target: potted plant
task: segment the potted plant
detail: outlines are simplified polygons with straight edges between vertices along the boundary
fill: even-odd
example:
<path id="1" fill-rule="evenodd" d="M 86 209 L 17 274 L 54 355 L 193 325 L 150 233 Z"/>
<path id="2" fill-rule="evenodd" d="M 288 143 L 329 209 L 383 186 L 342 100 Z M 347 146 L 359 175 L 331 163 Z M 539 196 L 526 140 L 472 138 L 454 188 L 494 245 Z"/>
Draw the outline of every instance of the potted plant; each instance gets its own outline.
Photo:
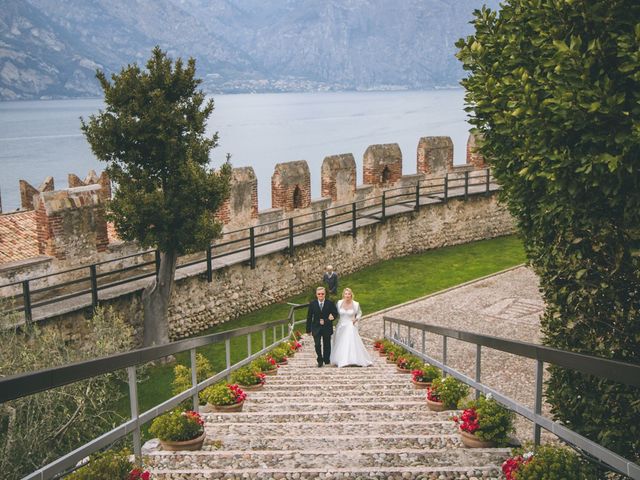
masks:
<path id="1" fill-rule="evenodd" d="M 431 365 L 423 365 L 423 367 L 412 370 L 412 383 L 414 384 L 414 388 L 419 389 L 425 389 L 431 386 L 432 381 L 436 378 L 441 377 L 440 370 L 435 367 Z"/>
<path id="2" fill-rule="evenodd" d="M 251 365 L 267 375 L 276 375 L 279 367 L 274 359 L 270 356 L 262 356 L 253 361 Z"/>
<path id="3" fill-rule="evenodd" d="M 239 369 L 234 372 L 231 377 L 231 381 L 240 385 L 243 390 L 250 391 L 262 390 L 265 382 L 265 374 L 258 370 L 250 366 L 246 366 Z"/>
<path id="4" fill-rule="evenodd" d="M 489 395 L 479 397 L 479 398 L 468 403 L 460 416 L 455 416 L 451 418 L 458 424 L 463 444 L 470 448 L 488 448 L 507 444 L 508 436 L 513 430 L 514 413 L 500 404 Z"/>
<path id="5" fill-rule="evenodd" d="M 278 365 L 286 365 L 288 362 L 288 358 L 287 356 L 289 352 L 284 346 L 280 346 L 275 348 L 269 352 L 271 357 L 275 360 Z"/>
<path id="6" fill-rule="evenodd" d="M 404 355 L 400 357 L 396 360 L 397 371 L 400 373 L 410 373 L 416 368 L 422 365 L 422 360 L 412 355 Z"/>
<path id="7" fill-rule="evenodd" d="M 435 411 L 440 411 L 457 408 L 458 402 L 468 395 L 468 387 L 458 380 L 451 376 L 444 378 L 437 377 L 433 379 L 431 387 L 427 388 L 427 405 L 430 410 Z"/>
<path id="8" fill-rule="evenodd" d="M 400 356 L 396 361 L 396 371 L 399 373 L 411 373 L 411 369 L 409 367 L 409 359 L 403 356 Z"/>
<path id="9" fill-rule="evenodd" d="M 373 348 L 376 350 L 380 350 L 383 344 L 383 339 L 376 339 L 373 344 Z"/>
<path id="10" fill-rule="evenodd" d="M 293 336 L 294 340 L 298 341 L 302 338 L 303 334 L 298 330 L 296 330 L 293 332 Z"/>
<path id="11" fill-rule="evenodd" d="M 159 438 L 161 444 L 164 450 L 174 451 L 185 450 L 193 451 L 201 449 L 205 438 L 204 422 L 198 413 L 190 410 L 175 409 L 160 416 L 154 419 L 149 430 L 151 434 Z"/>
<path id="12" fill-rule="evenodd" d="M 581 480 L 594 480 L 598 478 L 597 469 L 568 448 L 554 445 L 543 445 L 536 448 L 535 452 L 529 451 L 525 453 L 523 449 L 514 449 L 512 457 L 506 460 L 502 465 L 502 470 L 507 480 L 541 480 L 550 478 L 554 479 Z"/>
<path id="13" fill-rule="evenodd" d="M 206 388 L 203 392 L 207 401 L 212 407 L 214 411 L 223 412 L 241 412 L 247 395 L 237 384 L 218 383 L 218 384 Z"/>
<path id="14" fill-rule="evenodd" d="M 300 343 L 296 340 L 292 340 L 286 344 L 288 349 L 289 355 L 290 356 L 292 356 L 302 348 L 302 344 Z"/>
<path id="15" fill-rule="evenodd" d="M 150 472 L 145 470 L 141 467 L 135 465 L 130 459 L 131 455 L 130 451 L 126 450 L 116 451 L 111 450 L 91 456 L 90 461 L 76 470 L 65 478 L 72 480 L 151 480 Z"/>

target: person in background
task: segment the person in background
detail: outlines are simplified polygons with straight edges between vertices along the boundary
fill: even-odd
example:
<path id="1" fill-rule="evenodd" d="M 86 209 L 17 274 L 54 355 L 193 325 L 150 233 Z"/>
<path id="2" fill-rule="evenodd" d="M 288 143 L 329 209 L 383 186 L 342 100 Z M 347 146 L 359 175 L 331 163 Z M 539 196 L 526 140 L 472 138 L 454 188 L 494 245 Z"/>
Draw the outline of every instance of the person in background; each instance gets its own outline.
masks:
<path id="1" fill-rule="evenodd" d="M 338 290 L 338 275 L 333 269 L 332 265 L 327 265 L 325 272 L 323 275 L 323 282 L 326 286 L 328 295 L 336 295 Z"/>

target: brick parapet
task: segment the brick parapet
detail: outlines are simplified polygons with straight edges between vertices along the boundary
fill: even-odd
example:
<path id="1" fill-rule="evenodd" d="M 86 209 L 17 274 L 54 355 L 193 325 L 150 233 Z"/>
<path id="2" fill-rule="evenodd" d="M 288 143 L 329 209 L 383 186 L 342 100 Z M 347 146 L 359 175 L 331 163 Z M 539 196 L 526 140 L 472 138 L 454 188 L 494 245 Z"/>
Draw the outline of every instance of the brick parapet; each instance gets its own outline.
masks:
<path id="1" fill-rule="evenodd" d="M 443 175 L 453 169 L 453 143 L 450 137 L 446 136 L 430 136 L 428 137 L 422 137 L 419 141 L 417 149 L 416 172 L 428 175 Z"/>
<path id="2" fill-rule="evenodd" d="M 402 175 L 402 156 L 400 148 L 397 143 L 390 144 L 372 145 L 367 148 L 363 157 L 363 183 L 382 187 L 392 185 L 399 180 Z"/>

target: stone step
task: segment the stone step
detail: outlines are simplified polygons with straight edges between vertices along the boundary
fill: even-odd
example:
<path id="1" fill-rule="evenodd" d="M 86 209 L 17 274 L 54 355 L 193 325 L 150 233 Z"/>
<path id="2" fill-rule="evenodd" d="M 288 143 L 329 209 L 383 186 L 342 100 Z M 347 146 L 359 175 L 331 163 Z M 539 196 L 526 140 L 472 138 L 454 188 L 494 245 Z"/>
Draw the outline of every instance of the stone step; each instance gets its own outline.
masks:
<path id="1" fill-rule="evenodd" d="M 209 422 L 205 426 L 207 433 L 212 438 L 216 438 L 234 435 L 258 438 L 264 436 L 282 435 L 287 436 L 294 432 L 317 437 L 319 442 L 337 435 L 381 435 L 401 433 L 408 436 L 419 435 L 447 435 L 456 434 L 458 430 L 455 424 L 449 420 L 428 420 L 424 417 L 410 420 L 398 421 L 377 421 L 373 423 L 369 421 L 325 421 L 321 420 L 314 422 L 302 419 L 295 421 L 291 418 L 286 422 L 275 422 L 267 418 L 256 418 L 254 422 L 240 422 L 220 421 L 216 423 Z M 298 414 L 290 416 L 300 418 L 306 416 Z M 226 414 L 230 417 L 235 414 Z M 284 420 L 284 416 L 279 419 Z"/>
<path id="2" fill-rule="evenodd" d="M 481 466 L 501 464 L 509 455 L 510 449 L 471 449 L 455 448 L 444 450 L 440 449 L 390 450 L 377 449 L 369 450 L 337 450 L 330 444 L 321 443 L 311 450 L 268 451 L 254 450 L 249 452 L 244 450 L 176 452 L 170 456 L 162 454 L 148 453 L 145 458 L 145 465 L 159 469 L 170 469 L 191 468 L 196 465 L 204 469 L 254 469 L 276 467 L 282 469 L 314 469 L 365 468 L 373 470 L 390 466 L 401 467 L 437 467 L 461 465 Z"/>
<path id="3" fill-rule="evenodd" d="M 209 479 L 242 480 L 247 479 L 270 480 L 305 480 L 309 479 L 340 480 L 348 479 L 363 480 L 444 480 L 496 479 L 500 477 L 500 469 L 494 465 L 481 467 L 471 466 L 437 467 L 387 467 L 372 469 L 366 468 L 322 469 L 293 469 L 271 468 L 247 469 L 201 469 L 197 468 L 173 470 L 153 470 L 154 480 L 200 480 Z"/>
<path id="4" fill-rule="evenodd" d="M 427 409 L 425 400 L 417 401 L 397 400 L 393 402 L 368 401 L 364 402 L 359 399 L 354 399 L 350 402 L 338 401 L 332 401 L 333 411 L 341 410 L 354 411 L 374 411 L 378 412 L 391 411 L 399 411 L 410 412 L 416 414 L 423 414 Z M 257 400 L 252 397 L 251 399 L 246 401 L 242 412 L 258 412 L 271 413 L 282 412 L 283 408 L 283 404 L 279 402 L 275 402 L 271 399 Z M 302 412 L 304 413 L 326 408 L 326 400 L 313 403 L 296 403 L 288 404 L 286 408 L 288 412 Z"/>
<path id="5" fill-rule="evenodd" d="M 321 410 L 316 410 L 309 412 L 303 412 L 289 409 L 289 405 L 281 407 L 281 411 L 254 411 L 238 413 L 205 413 L 203 418 L 208 425 L 223 423 L 236 424 L 264 422 L 279 423 L 288 423 L 292 421 L 305 422 L 336 422 L 343 423 L 352 422 L 356 423 L 365 422 L 375 423 L 382 422 L 400 422 L 418 419 L 428 421 L 448 421 L 452 426 L 456 426 L 450 419 L 452 412 L 431 412 L 425 406 L 422 411 L 414 410 L 373 411 L 366 409 L 349 410 L 346 406 L 333 410 L 326 406 Z"/>
<path id="6" fill-rule="evenodd" d="M 413 384 L 398 385 L 394 384 L 388 385 L 382 384 L 374 386 L 357 384 L 350 386 L 325 384 L 327 385 L 307 385 L 303 386 L 289 385 L 275 386 L 277 385 L 266 385 L 262 391 L 258 392 L 247 391 L 247 398 L 255 397 L 260 398 L 265 394 L 271 395 L 274 400 L 281 398 L 292 398 L 301 397 L 327 399 L 336 398 L 341 398 L 347 395 L 351 397 L 362 395 L 368 395 L 394 397 L 398 400 L 406 399 L 425 398 L 427 392 L 414 389 Z"/>
<path id="7" fill-rule="evenodd" d="M 426 397 L 426 391 L 413 389 L 408 391 L 403 390 L 401 396 L 392 391 L 382 392 L 355 394 L 351 392 L 345 395 L 344 392 L 338 392 L 332 399 L 332 404 L 344 404 L 358 402 L 362 403 L 375 402 L 385 402 L 387 403 L 409 401 L 410 402 L 424 402 Z M 272 403 L 282 404 L 283 399 L 292 398 L 296 399 L 294 403 L 325 403 L 326 399 L 322 397 L 309 396 L 308 391 L 296 391 L 288 392 L 282 391 L 276 392 L 269 389 L 262 389 L 264 390 L 246 392 L 248 401 L 265 404 Z"/>
<path id="8" fill-rule="evenodd" d="M 335 435 L 331 437 L 331 447 L 337 451 L 356 450 L 371 450 L 375 449 L 388 450 L 401 450 L 440 449 L 461 448 L 461 437 L 457 434 L 427 435 L 418 435 L 410 436 L 398 434 L 382 435 L 347 435 L 341 436 Z M 319 438 L 307 435 L 303 432 L 294 432 L 287 436 L 279 435 L 255 437 L 241 437 L 232 433 L 226 436 L 208 437 L 205 441 L 203 450 L 215 451 L 224 450 L 256 450 L 267 451 L 312 450 L 317 449 Z M 154 439 L 145 443 L 142 453 L 158 454 L 162 451 L 158 441 Z"/>

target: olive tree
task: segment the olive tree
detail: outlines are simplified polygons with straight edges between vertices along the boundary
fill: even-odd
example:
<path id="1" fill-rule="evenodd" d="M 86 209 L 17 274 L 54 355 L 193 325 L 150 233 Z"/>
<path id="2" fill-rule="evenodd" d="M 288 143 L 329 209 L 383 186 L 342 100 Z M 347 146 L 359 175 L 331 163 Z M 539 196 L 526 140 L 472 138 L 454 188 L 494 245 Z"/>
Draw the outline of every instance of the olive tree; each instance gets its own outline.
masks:
<path id="1" fill-rule="evenodd" d="M 632 363 L 640 363 L 640 259 L 634 249 L 640 221 L 640 4 L 636 0 L 507 0 L 498 13 L 485 8 L 474 13 L 475 34 L 458 41 L 458 55 L 469 75 L 462 81 L 471 123 L 484 139 L 479 148 L 490 163 L 502 189 L 502 196 L 522 232 L 528 259 L 539 276 L 546 309 L 541 323 L 545 343 L 554 347 Z M 630 458 L 640 459 L 640 392 L 635 388 L 562 369 L 552 367 L 545 391 L 555 416 L 567 426 Z"/>
<path id="2" fill-rule="evenodd" d="M 156 247 L 160 252 L 160 265 L 157 277 L 143 292 L 144 319 L 144 346 L 167 343 L 169 338 L 167 313 L 173 286 L 178 255 L 204 249 L 220 232 L 220 226 L 212 215 L 228 195 L 231 168 L 227 160 L 218 170 L 208 169 L 210 151 L 217 145 L 218 135 L 206 136 L 205 131 L 207 120 L 214 108 L 213 100 L 205 101 L 205 95 L 196 88 L 202 81 L 195 78 L 195 60 L 191 58 L 185 67 L 180 57 L 174 62 L 157 46 L 143 71 L 135 64 L 127 66 L 109 79 L 99 70 L 97 76 L 104 92 L 105 109 L 82 123 L 82 129 L 96 157 L 108 163 L 106 170 L 117 187 L 113 198 L 109 203 L 109 214 L 121 239 L 138 242 L 142 247 Z"/>

